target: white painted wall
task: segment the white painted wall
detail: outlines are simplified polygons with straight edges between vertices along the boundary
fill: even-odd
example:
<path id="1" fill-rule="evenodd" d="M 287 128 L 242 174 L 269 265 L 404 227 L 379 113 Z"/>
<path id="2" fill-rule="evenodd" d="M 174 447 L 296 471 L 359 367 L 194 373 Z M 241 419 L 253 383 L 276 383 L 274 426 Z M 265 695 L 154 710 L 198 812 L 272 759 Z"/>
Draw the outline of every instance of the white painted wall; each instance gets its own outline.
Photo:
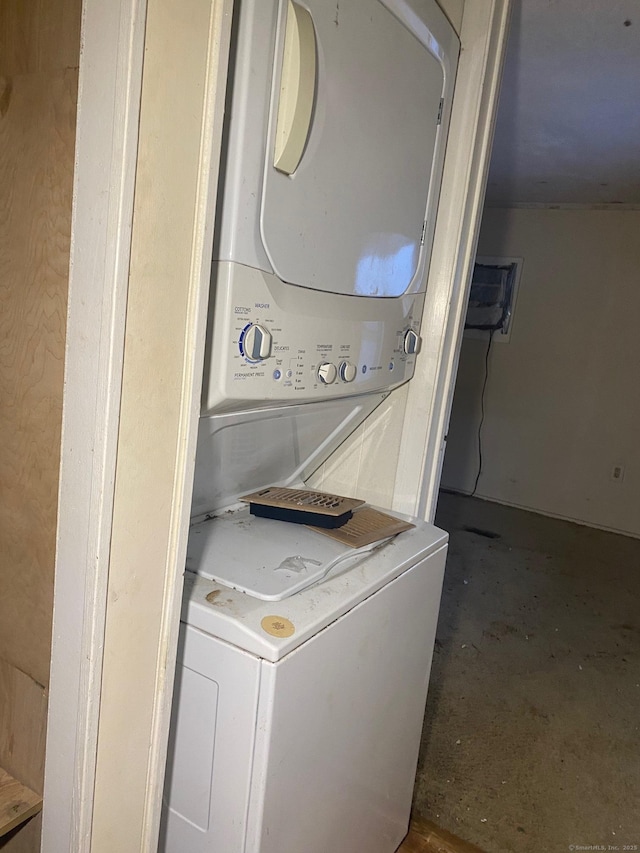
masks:
<path id="1" fill-rule="evenodd" d="M 476 493 L 481 497 L 640 536 L 640 394 L 638 390 L 640 359 L 640 211 L 553 209 L 486 209 L 478 248 L 480 254 L 524 257 L 524 265 L 510 343 L 492 347 L 485 401 L 485 419 L 482 433 L 484 465 Z M 443 487 L 471 492 L 477 472 L 477 440 L 486 343 L 465 339 L 462 349 L 443 474 Z M 625 465 L 624 481 L 614 482 L 610 475 L 614 465 Z"/>

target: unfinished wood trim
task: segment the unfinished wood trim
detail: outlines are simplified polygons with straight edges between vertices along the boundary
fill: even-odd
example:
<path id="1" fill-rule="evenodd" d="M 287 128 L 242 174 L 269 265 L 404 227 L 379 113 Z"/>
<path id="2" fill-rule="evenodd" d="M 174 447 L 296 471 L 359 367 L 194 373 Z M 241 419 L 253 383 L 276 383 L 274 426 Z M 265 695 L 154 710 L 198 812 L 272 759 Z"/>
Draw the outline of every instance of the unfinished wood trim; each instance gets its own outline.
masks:
<path id="1" fill-rule="evenodd" d="M 215 206 L 232 6 L 231 0 L 149 0 L 147 20 L 123 378 L 109 576 L 92 845 L 92 851 L 134 850 L 151 853 L 157 848 L 192 486 L 199 410 Z M 126 759 L 126 785 L 122 785 L 123 755 Z"/>
<path id="2" fill-rule="evenodd" d="M 0 517 L 0 765 L 15 781 L 2 777 L 2 850 L 8 853 L 33 853 L 40 849 L 40 818 L 28 819 L 43 788 L 53 597 L 65 340 L 80 35 L 81 0 L 56 0 L 24 3 L 17 0 L 0 2 L 0 183 L 2 187 L 0 245 L 0 487 L 2 506 Z M 28 795 L 17 786 L 24 785 L 38 794 Z"/>
<path id="3" fill-rule="evenodd" d="M 42 797 L 23 785 L 0 767 L 0 837 L 2 837 L 40 811 L 42 804 Z"/>
<path id="4" fill-rule="evenodd" d="M 8 662 L 0 659 L 0 766 L 22 783 L 39 793 L 43 790 L 46 721 L 47 717 L 47 691 L 43 686 Z"/>
<path id="5" fill-rule="evenodd" d="M 146 0 L 84 0 L 82 11 L 82 48 L 80 62 L 63 417 L 50 700 L 48 728 L 42 851 L 72 850 L 78 853 L 89 851 L 101 680 L 102 650 L 124 335 L 124 331 Z"/>
<path id="6" fill-rule="evenodd" d="M 42 810 L 4 836 L 0 840 L 0 848 L 3 853 L 38 853 L 41 849 L 40 843 L 41 839 L 42 815 Z"/>
<path id="7" fill-rule="evenodd" d="M 26 3 L 15 0 L 3 0 L 0 4 L 0 74 L 6 77 L 38 73 L 48 74 L 66 69 L 78 69 L 80 38 L 81 0 L 36 0 Z"/>
<path id="8" fill-rule="evenodd" d="M 399 849 L 397 853 L 482 853 L 481 849 L 440 828 L 430 821 L 423 819 L 416 819 L 411 822 L 409 834 Z"/>
<path id="9" fill-rule="evenodd" d="M 424 344 L 413 379 L 408 385 L 404 424 L 394 491 L 394 508 L 433 521 L 445 447 L 445 438 L 453 394 L 470 280 L 480 226 L 508 29 L 511 0 L 466 0 L 460 36 L 462 46 L 457 76 L 429 278 L 421 329 Z"/>
<path id="10" fill-rule="evenodd" d="M 2 227 L 0 231 L 0 455 L 0 487 L 2 494 L 0 525 L 0 655 L 41 684 L 48 684 L 63 383 L 63 366 L 68 273 L 79 40 L 80 0 L 53 0 L 48 4 L 0 2 L 0 183 L 2 187 Z M 58 44 L 58 21 L 65 17 L 70 25 L 67 38 Z"/>

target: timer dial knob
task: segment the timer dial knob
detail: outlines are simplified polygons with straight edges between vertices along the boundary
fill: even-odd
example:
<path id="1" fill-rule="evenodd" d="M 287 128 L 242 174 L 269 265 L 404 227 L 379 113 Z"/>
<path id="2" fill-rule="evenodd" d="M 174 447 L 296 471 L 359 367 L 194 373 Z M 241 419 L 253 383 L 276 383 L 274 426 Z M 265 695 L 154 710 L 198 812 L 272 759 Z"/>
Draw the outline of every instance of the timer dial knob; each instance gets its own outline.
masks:
<path id="1" fill-rule="evenodd" d="M 338 372 L 341 380 L 348 383 L 353 381 L 357 374 L 357 367 L 348 361 L 344 361 L 339 364 Z"/>
<path id="2" fill-rule="evenodd" d="M 251 361 L 260 361 L 266 359 L 271 355 L 272 343 L 272 335 L 268 330 L 258 324 L 252 324 L 246 329 L 243 340 L 243 345 L 244 355 Z"/>
<path id="3" fill-rule="evenodd" d="M 334 383 L 337 377 L 337 367 L 332 363 L 321 363 L 317 369 L 317 377 L 321 383 L 329 385 Z"/>
<path id="4" fill-rule="evenodd" d="M 420 351 L 421 339 L 419 335 L 414 330 L 409 330 L 405 333 L 403 345 L 405 354 L 416 354 Z"/>

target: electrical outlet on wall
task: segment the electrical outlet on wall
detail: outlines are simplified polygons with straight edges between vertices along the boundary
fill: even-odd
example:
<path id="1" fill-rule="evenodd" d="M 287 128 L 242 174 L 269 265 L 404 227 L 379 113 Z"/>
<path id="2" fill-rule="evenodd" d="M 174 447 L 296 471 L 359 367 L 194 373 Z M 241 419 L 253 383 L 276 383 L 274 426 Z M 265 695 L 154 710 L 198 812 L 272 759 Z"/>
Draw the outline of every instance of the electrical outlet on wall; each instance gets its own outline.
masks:
<path id="1" fill-rule="evenodd" d="M 624 478 L 624 466 L 618 464 L 614 464 L 611 471 L 611 479 L 615 482 L 622 482 Z"/>

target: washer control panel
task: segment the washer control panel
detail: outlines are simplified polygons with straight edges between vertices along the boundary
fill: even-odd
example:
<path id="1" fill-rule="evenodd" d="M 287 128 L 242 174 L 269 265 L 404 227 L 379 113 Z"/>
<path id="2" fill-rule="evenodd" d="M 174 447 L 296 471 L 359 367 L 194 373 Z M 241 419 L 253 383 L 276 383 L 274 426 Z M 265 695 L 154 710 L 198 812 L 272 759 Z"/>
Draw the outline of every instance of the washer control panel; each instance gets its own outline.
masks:
<path id="1" fill-rule="evenodd" d="M 328 385 L 332 384 L 337 380 L 338 372 L 336 365 L 331 362 L 322 362 L 317 368 L 317 377 L 322 384 Z"/>
<path id="2" fill-rule="evenodd" d="M 285 284 L 276 277 L 259 270 L 229 262 L 214 264 L 213 296 L 210 311 L 202 406 L 202 414 L 269 406 L 293 401 L 302 402 L 391 389 L 411 378 L 420 344 L 419 323 L 424 297 L 421 293 L 395 298 L 356 297 L 306 289 Z"/>
<path id="3" fill-rule="evenodd" d="M 259 362 L 270 357 L 272 348 L 272 334 L 260 324 L 249 324 L 245 325 L 239 337 L 239 345 L 240 353 L 250 362 Z"/>

